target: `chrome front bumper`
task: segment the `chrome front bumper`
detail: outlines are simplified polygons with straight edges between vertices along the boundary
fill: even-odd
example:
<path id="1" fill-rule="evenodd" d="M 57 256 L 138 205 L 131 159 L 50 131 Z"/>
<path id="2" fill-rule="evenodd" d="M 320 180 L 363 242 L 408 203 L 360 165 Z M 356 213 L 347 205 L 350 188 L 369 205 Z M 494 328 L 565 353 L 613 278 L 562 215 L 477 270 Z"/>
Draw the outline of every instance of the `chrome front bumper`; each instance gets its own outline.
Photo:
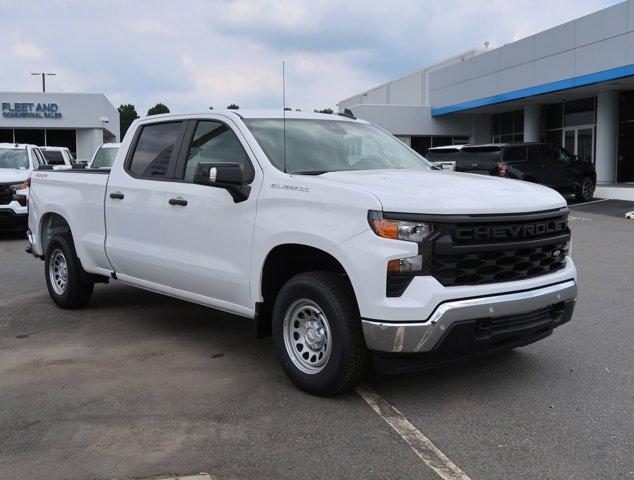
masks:
<path id="1" fill-rule="evenodd" d="M 362 326 L 367 346 L 370 350 L 384 352 L 406 353 L 431 352 L 452 325 L 459 322 L 487 318 L 493 318 L 525 313 L 575 299 L 578 290 L 574 279 L 565 282 L 536 289 L 499 295 L 445 302 L 439 305 L 428 319 L 422 322 L 397 322 L 363 319 Z"/>

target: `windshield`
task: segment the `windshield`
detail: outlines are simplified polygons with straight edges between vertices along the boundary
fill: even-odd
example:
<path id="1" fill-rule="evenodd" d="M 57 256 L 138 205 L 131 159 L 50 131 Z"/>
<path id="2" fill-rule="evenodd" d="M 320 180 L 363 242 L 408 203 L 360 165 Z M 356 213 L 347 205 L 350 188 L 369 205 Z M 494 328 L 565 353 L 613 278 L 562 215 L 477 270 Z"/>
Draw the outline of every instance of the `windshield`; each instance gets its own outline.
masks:
<path id="1" fill-rule="evenodd" d="M 91 165 L 91 168 L 111 168 L 118 151 L 118 148 L 100 148 L 95 155 L 94 159 Z"/>
<path id="2" fill-rule="evenodd" d="M 9 169 L 19 169 L 24 170 L 29 169 L 29 162 L 27 154 L 26 149 L 0 149 L 0 168 Z"/>
<path id="3" fill-rule="evenodd" d="M 285 134 L 282 119 L 252 119 L 244 121 L 272 163 L 280 170 L 284 170 L 284 136 L 286 140 L 286 171 L 290 173 L 301 173 L 316 174 L 333 171 L 389 169 L 413 169 L 422 170 L 430 167 L 426 160 L 400 141 L 376 127 L 368 124 L 346 121 L 299 119 L 286 119 Z"/>
<path id="4" fill-rule="evenodd" d="M 48 165 L 65 165 L 64 158 L 61 151 L 44 150 L 42 152 L 47 161 Z"/>

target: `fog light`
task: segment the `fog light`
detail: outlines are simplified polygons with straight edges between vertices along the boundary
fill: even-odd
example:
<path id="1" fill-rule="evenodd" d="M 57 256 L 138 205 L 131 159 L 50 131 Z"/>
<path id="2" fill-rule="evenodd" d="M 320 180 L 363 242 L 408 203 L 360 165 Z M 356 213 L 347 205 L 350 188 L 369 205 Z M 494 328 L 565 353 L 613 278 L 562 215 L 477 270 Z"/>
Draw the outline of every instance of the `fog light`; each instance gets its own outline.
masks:
<path id="1" fill-rule="evenodd" d="M 388 273 L 408 273 L 420 271 L 422 270 L 423 263 L 422 254 L 417 256 L 391 260 L 388 263 L 387 269 Z"/>

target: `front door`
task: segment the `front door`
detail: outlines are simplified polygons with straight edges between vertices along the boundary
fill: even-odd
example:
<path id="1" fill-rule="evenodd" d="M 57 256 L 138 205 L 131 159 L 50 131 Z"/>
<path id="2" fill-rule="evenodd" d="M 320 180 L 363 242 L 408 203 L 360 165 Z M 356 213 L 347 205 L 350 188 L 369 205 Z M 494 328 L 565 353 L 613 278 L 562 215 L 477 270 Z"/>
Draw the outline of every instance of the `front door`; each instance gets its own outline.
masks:
<path id="1" fill-rule="evenodd" d="M 175 165 L 181 138 L 184 131 L 184 122 L 164 122 L 144 125 L 138 129 L 130 147 L 130 153 L 124 162 L 116 162 L 109 178 L 105 200 L 106 230 L 106 249 L 109 260 L 118 275 L 123 279 L 151 287 L 147 282 L 151 284 L 165 285 L 161 267 L 165 253 L 165 221 L 164 217 L 167 204 L 167 188 Z"/>
<path id="2" fill-rule="evenodd" d="M 169 186 L 166 211 L 166 253 L 162 262 L 167 283 L 193 300 L 234 311 L 238 305 L 247 313 L 247 309 L 253 310 L 249 288 L 250 265 L 257 196 L 262 175 L 256 162 L 251 161 L 247 152 L 247 145 L 240 133 L 222 120 L 190 121 L 177 166 L 174 180 Z M 236 203 L 227 190 L 219 188 L 191 183 L 198 162 L 237 163 L 242 166 L 245 182 L 251 186 L 251 192 L 247 200 Z"/>

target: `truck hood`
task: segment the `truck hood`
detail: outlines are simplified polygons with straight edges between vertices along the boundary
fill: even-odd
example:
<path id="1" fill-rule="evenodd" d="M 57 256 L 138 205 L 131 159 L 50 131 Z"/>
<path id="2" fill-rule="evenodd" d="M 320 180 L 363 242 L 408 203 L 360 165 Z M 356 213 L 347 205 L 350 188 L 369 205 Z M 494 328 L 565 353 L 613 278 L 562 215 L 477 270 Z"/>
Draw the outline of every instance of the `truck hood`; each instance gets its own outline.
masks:
<path id="1" fill-rule="evenodd" d="M 0 184 L 13 183 L 19 183 L 23 182 L 27 180 L 29 174 L 29 170 L 11 169 L 0 168 Z"/>
<path id="2" fill-rule="evenodd" d="M 510 179 L 449 171 L 386 170 L 328 172 L 320 176 L 322 179 L 349 185 L 376 196 L 383 206 L 384 211 L 411 213 L 444 214 L 487 214 L 532 212 L 560 208 L 566 206 L 566 202 L 560 194 L 549 188 L 536 184 Z"/>

